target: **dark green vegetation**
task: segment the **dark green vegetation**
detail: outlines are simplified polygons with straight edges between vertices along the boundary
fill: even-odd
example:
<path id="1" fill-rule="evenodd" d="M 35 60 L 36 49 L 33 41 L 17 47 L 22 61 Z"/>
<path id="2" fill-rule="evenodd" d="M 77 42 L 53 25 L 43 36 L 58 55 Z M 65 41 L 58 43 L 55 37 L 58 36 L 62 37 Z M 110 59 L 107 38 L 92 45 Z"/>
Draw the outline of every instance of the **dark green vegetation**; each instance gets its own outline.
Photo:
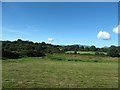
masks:
<path id="1" fill-rule="evenodd" d="M 2 55 L 3 59 L 7 58 L 14 59 L 22 57 L 40 57 L 45 56 L 49 54 L 60 53 L 64 53 L 68 51 L 74 51 L 74 54 L 78 54 L 78 52 L 80 52 L 79 54 L 81 54 L 80 50 L 81 51 L 88 52 L 90 51 L 96 53 L 93 55 L 104 55 L 102 56 L 107 55 L 113 57 L 119 57 L 120 55 L 120 46 L 116 47 L 118 46 L 105 47 L 101 48 L 97 48 L 94 46 L 89 46 L 73 45 L 69 45 L 65 46 L 59 45 L 46 44 L 45 42 L 39 43 L 35 42 L 37 43 L 35 43 L 31 41 L 24 41 L 20 39 L 16 40 L 18 41 L 2 41 Z"/>
<path id="2" fill-rule="evenodd" d="M 54 55 L 49 55 L 45 57 L 30 57 L 15 59 L 3 60 L 3 84 L 3 88 L 102 88 L 117 88 L 118 86 L 118 58 L 114 57 L 100 56 L 96 57 L 95 55 L 89 55 L 71 54 L 52 54 Z"/>
<path id="3" fill-rule="evenodd" d="M 27 57 L 39 57 L 47 55 L 48 53 L 50 54 L 58 52 L 60 52 L 59 48 L 55 46 L 50 44 L 46 44 L 45 42 L 39 43 L 34 43 L 30 41 L 23 41 L 20 39 L 16 40 L 18 41 L 12 41 L 14 42 L 8 41 L 3 41 L 2 44 L 2 54 L 3 58 L 8 58 L 12 59 L 12 58 Z M 12 57 L 8 54 L 10 54 L 13 56 L 15 57 Z M 14 55 L 12 55 L 13 53 Z"/>

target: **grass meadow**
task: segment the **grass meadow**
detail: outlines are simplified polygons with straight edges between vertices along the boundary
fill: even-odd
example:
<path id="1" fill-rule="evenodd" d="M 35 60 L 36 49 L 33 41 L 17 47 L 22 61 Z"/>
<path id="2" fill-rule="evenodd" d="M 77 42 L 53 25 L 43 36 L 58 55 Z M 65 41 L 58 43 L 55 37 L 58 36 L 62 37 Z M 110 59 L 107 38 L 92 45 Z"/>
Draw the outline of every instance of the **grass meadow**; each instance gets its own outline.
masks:
<path id="1" fill-rule="evenodd" d="M 95 55 L 95 52 L 93 51 L 77 51 L 78 54 L 86 55 L 84 54 L 89 55 Z M 74 53 L 74 51 L 68 51 L 65 53 L 69 54 Z M 100 53 L 104 53 L 106 55 L 108 54 L 105 52 L 98 52 Z"/>
<path id="2" fill-rule="evenodd" d="M 118 58 L 114 58 L 105 56 L 85 55 L 76 54 L 52 54 L 54 55 L 49 55 L 45 57 L 31 57 L 21 58 L 16 60 L 16 59 L 3 60 L 2 65 L 3 71 L 3 79 L 2 77 L 3 88 L 117 88 L 118 86 Z"/>

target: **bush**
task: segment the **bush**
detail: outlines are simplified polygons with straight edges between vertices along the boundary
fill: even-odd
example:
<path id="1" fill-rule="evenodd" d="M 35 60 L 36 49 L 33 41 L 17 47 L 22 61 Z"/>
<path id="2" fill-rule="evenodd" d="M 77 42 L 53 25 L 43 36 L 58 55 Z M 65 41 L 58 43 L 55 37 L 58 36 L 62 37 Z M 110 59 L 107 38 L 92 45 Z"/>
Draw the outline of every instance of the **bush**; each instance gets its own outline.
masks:
<path id="1" fill-rule="evenodd" d="M 102 52 L 95 52 L 95 55 L 106 55 Z"/>
<path id="2" fill-rule="evenodd" d="M 75 49 L 74 54 L 77 54 L 77 51 Z"/>
<path id="3" fill-rule="evenodd" d="M 2 56 L 3 60 L 5 58 L 11 59 L 15 59 L 20 58 L 20 55 L 16 52 L 4 50 L 2 50 Z"/>
<path id="4" fill-rule="evenodd" d="M 94 62 L 98 62 L 98 60 L 94 60 Z"/>
<path id="5" fill-rule="evenodd" d="M 99 55 L 100 53 L 99 52 L 95 52 L 95 55 Z"/>
<path id="6" fill-rule="evenodd" d="M 102 52 L 100 53 L 98 54 L 100 55 L 106 55 Z"/>
<path id="7" fill-rule="evenodd" d="M 107 54 L 108 56 L 115 57 L 119 57 L 120 56 L 119 53 L 118 48 L 115 46 L 111 46 L 108 51 Z"/>
<path id="8" fill-rule="evenodd" d="M 22 57 L 23 56 L 34 57 L 41 57 L 46 55 L 42 52 L 33 50 L 25 50 L 21 52 Z"/>
<path id="9" fill-rule="evenodd" d="M 59 58 L 58 60 L 61 61 L 63 59 Z"/>

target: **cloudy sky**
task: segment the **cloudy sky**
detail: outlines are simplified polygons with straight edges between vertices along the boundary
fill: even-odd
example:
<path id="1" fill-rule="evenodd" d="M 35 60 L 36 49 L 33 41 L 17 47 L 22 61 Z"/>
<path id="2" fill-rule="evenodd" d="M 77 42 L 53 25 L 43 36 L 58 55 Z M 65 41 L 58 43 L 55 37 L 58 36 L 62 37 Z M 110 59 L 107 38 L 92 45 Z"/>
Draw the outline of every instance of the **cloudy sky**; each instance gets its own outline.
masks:
<path id="1" fill-rule="evenodd" d="M 26 2 L 12 3 L 4 2 L 2 5 L 2 20 L 3 40 L 15 40 L 19 38 L 25 40 L 30 40 L 36 42 L 44 42 L 42 41 L 49 43 L 62 45 L 73 44 L 91 45 L 95 45 L 98 47 L 108 46 L 113 45 L 117 45 L 118 43 L 118 35 L 120 31 L 118 31 L 118 7 L 116 2 L 101 2 L 103 3 L 93 2 L 89 3 L 83 2 L 76 3 L 70 2 L 72 3 L 66 2 L 62 3 L 56 3 L 50 2 L 52 3 L 34 2 Z"/>

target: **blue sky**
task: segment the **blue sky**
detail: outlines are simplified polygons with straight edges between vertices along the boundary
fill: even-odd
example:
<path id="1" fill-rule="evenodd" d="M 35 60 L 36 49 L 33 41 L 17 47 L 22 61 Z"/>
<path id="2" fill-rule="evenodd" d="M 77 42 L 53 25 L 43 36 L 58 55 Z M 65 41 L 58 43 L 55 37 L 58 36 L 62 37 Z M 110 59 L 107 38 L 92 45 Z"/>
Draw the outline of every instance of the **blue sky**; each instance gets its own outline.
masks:
<path id="1" fill-rule="evenodd" d="M 113 32 L 113 28 L 117 27 L 118 23 L 118 4 L 115 2 L 109 3 L 111 2 L 81 2 L 77 3 L 71 2 L 72 3 L 66 2 L 57 3 L 51 2 L 47 3 L 41 2 L 23 2 L 11 3 L 6 2 L 2 3 L 2 22 L 3 40 L 16 40 L 19 38 L 25 40 L 30 40 L 36 42 L 43 42 L 61 45 L 75 44 L 88 45 L 94 45 L 98 47 L 108 46 L 113 45 L 117 45 L 118 43 L 118 34 L 117 34 Z M 110 37 L 110 38 L 105 40 L 103 39 L 99 39 L 97 36 L 100 31 L 103 31 L 109 33 Z"/>

